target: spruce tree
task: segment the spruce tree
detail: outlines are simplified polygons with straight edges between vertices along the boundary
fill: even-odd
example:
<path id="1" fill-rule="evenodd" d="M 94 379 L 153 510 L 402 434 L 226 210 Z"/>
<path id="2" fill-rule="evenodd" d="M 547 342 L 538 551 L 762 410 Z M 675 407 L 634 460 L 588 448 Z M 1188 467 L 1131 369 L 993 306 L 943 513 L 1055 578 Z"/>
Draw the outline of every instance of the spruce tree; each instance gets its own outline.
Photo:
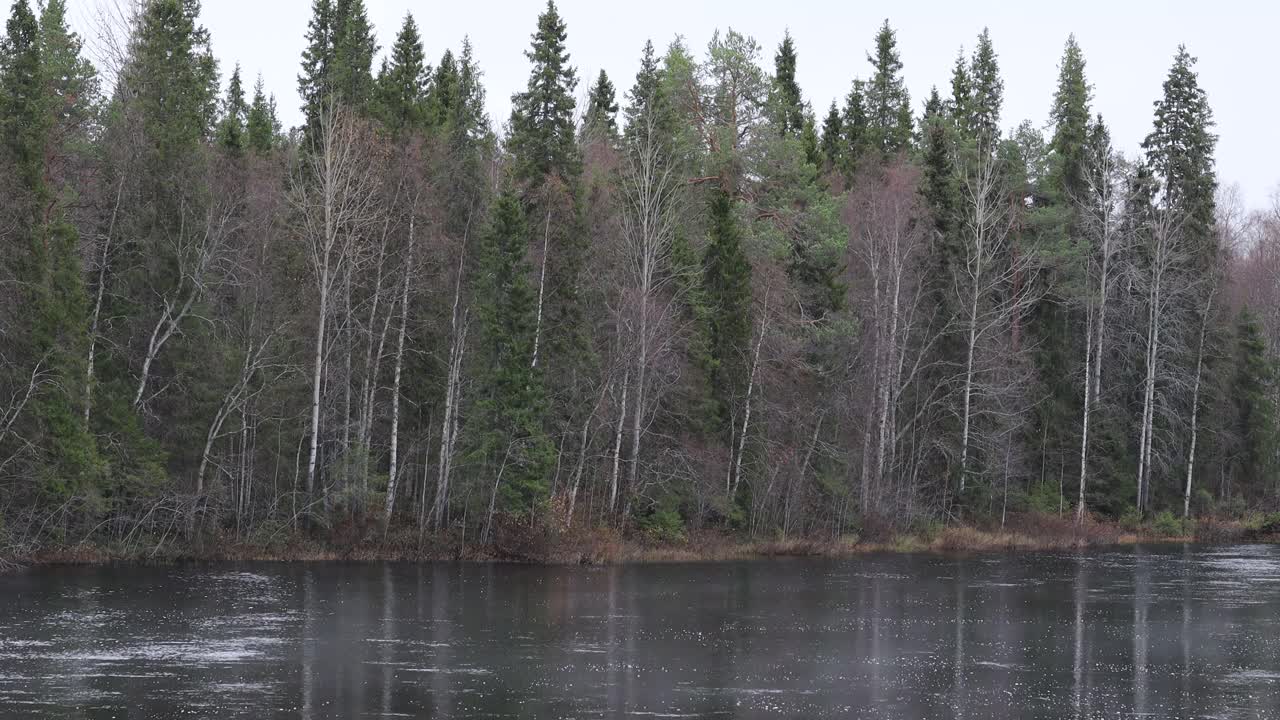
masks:
<path id="1" fill-rule="evenodd" d="M 27 413 L 9 419 L 30 450 L 31 470 L 40 481 L 39 491 L 63 498 L 87 490 L 96 461 L 96 449 L 83 419 L 84 356 L 87 345 L 86 301 L 80 269 L 78 233 L 65 219 L 56 188 L 49 186 L 49 164 L 63 149 L 52 145 L 51 128 L 84 109 L 58 106 L 49 73 L 66 65 L 83 67 L 79 57 L 53 56 L 57 63 L 51 67 L 44 65 L 43 36 L 27 0 L 16 0 L 8 20 L 0 61 L 0 156 L 11 171 L 14 185 L 3 210 L 12 226 L 0 251 L 0 277 L 11 281 L 16 294 L 6 326 L 0 385 L 21 393 L 33 382 Z"/>
<path id="2" fill-rule="evenodd" d="M 1275 476 L 1277 469 L 1277 453 L 1280 443 L 1276 401 L 1277 364 L 1274 358 L 1269 355 L 1265 336 L 1258 320 L 1247 306 L 1240 310 L 1236 323 L 1235 371 L 1229 385 L 1229 399 L 1234 412 L 1231 432 L 1238 444 L 1236 467 L 1237 480 L 1246 488 L 1253 490 L 1264 489 Z"/>
<path id="3" fill-rule="evenodd" d="M 886 20 L 876 35 L 874 54 L 869 54 L 868 59 L 875 71 L 865 87 L 865 102 L 867 122 L 867 144 L 869 148 L 887 157 L 906 149 L 910 143 L 912 132 L 912 118 L 909 93 L 902 77 L 902 64 L 897 48 L 896 34 Z"/>
<path id="4" fill-rule="evenodd" d="M 1086 187 L 1084 179 L 1090 119 L 1091 89 L 1085 77 L 1085 61 L 1075 38 L 1072 34 L 1068 39 L 1060 62 L 1058 83 L 1050 113 L 1053 135 L 1049 145 L 1053 158 L 1056 190 L 1068 200 L 1080 197 Z"/>
<path id="5" fill-rule="evenodd" d="M 477 423 L 474 434 L 478 459 L 485 464 L 488 476 L 496 482 L 502 473 L 498 489 L 502 510 L 524 516 L 538 509 L 547 498 L 549 473 L 554 460 L 554 446 L 542 427 L 547 405 L 540 370 L 531 363 L 534 352 L 537 294 L 529 279 L 532 272 L 526 259 L 528 230 L 519 200 L 513 191 L 507 190 L 498 197 L 492 208 L 488 231 L 483 234 L 476 305 L 482 331 Z"/>
<path id="6" fill-rule="evenodd" d="M 746 358 L 751 333 L 750 314 L 752 269 L 742 244 L 742 234 L 735 216 L 734 201 L 726 192 L 718 188 L 712 191 L 709 207 L 709 236 L 703 262 L 703 288 L 709 309 L 709 375 L 717 425 L 727 435 L 730 428 L 734 401 L 740 398 L 745 389 L 747 369 Z"/>
<path id="7" fill-rule="evenodd" d="M 819 145 L 823 163 L 822 167 L 828 170 L 840 167 L 843 155 L 842 149 L 844 141 L 842 116 L 835 101 L 833 100 L 824 121 Z"/>
<path id="8" fill-rule="evenodd" d="M 842 160 L 839 170 L 850 180 L 860 167 L 863 157 L 872 146 L 873 139 L 870 132 L 865 93 L 866 85 L 863 81 L 854 80 L 846 99 L 841 124 L 843 142 L 841 149 Z"/>
<path id="9" fill-rule="evenodd" d="M 1181 45 L 1163 87 L 1163 97 L 1155 103 L 1154 129 L 1142 143 L 1146 163 L 1158 185 L 1162 204 L 1184 218 L 1182 229 L 1189 241 L 1199 269 L 1207 269 L 1214 260 L 1218 249 L 1214 231 L 1216 179 L 1214 167 L 1214 153 L 1217 137 L 1212 131 L 1214 120 L 1205 91 L 1200 86 L 1194 68 L 1196 60 Z"/>
<path id="10" fill-rule="evenodd" d="M 596 135 L 607 141 L 611 141 L 617 137 L 617 124 L 616 117 L 619 109 L 614 88 L 605 71 L 601 70 L 595 83 L 592 87 L 589 95 L 587 108 L 583 121 L 583 131 L 589 135 Z"/>
<path id="11" fill-rule="evenodd" d="M 791 35 L 787 30 L 775 56 L 774 90 L 776 94 L 777 114 L 777 122 L 780 132 L 784 135 L 799 136 L 804 130 L 805 107 L 801 93 L 796 80 L 797 56 Z"/>
<path id="12" fill-rule="evenodd" d="M 346 106 L 362 111 L 367 109 L 373 97 L 372 63 L 378 48 L 363 0 L 336 0 L 334 7 L 332 61 L 332 90 Z"/>
<path id="13" fill-rule="evenodd" d="M 392 47 L 389 59 L 385 60 L 377 80 L 377 94 L 376 111 L 385 126 L 394 134 L 424 129 L 427 119 L 427 92 L 431 69 L 426 65 L 424 50 L 417 26 L 412 15 L 406 14 L 401 28 Z"/>
<path id="14" fill-rule="evenodd" d="M 988 31 L 985 27 L 978 39 L 969 74 L 972 82 L 972 91 L 968 131 L 971 137 L 987 148 L 993 148 L 1000 136 L 1000 118 L 1003 100 L 1004 85 L 999 73 L 998 60 Z"/>
<path id="15" fill-rule="evenodd" d="M 972 124 L 973 108 L 973 81 L 970 74 L 968 61 L 962 47 L 958 52 L 953 67 L 951 82 L 951 95 L 947 108 L 948 115 L 957 128 L 967 133 Z"/>
<path id="16" fill-rule="evenodd" d="M 573 115 L 575 104 L 573 93 L 577 85 L 577 79 L 565 48 L 566 26 L 559 14 L 553 0 L 548 0 L 546 9 L 539 17 L 531 48 L 525 54 L 532 64 L 527 89 L 512 96 L 511 132 L 506 145 L 513 156 L 515 177 L 521 182 L 539 185 L 549 177 L 557 176 L 565 182 L 576 178 L 581 168 L 574 135 Z"/>
<path id="17" fill-rule="evenodd" d="M 248 111 L 246 123 L 246 139 L 247 145 L 251 151 L 259 155 L 264 155 L 270 152 L 275 145 L 278 130 L 273 101 L 266 97 L 262 78 L 259 76 L 255 84 L 252 103 Z"/>
<path id="18" fill-rule="evenodd" d="M 334 56 L 334 8 L 331 0 L 313 0 L 312 14 L 306 35 L 307 46 L 303 53 L 302 70 L 298 77 L 298 91 L 303 101 L 304 135 L 309 139 L 318 129 L 321 115 L 333 92 L 331 76 Z"/>
<path id="19" fill-rule="evenodd" d="M 218 129 L 218 142 L 225 149 L 233 153 L 240 153 L 247 145 L 246 130 L 248 112 L 241 79 L 240 68 L 237 63 L 231 77 L 223 103 L 223 114 Z"/>

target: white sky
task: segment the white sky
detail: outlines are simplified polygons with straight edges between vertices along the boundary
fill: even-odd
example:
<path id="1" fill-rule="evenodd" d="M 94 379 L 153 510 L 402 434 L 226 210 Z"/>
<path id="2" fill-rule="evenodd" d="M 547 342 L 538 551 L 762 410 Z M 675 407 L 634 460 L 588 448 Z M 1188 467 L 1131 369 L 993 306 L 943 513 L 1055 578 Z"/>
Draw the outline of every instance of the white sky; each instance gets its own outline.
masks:
<path id="1" fill-rule="evenodd" d="M 1263 208 L 1280 178 L 1280 95 L 1274 91 L 1280 6 L 1270 0 L 1146 0 L 1075 0 L 1071 2 L 908 0 L 873 2 L 850 0 L 652 0 L 624 4 L 599 0 L 558 0 L 560 11 L 568 23 L 568 48 L 580 77 L 579 98 L 601 68 L 606 69 L 620 95 L 631 85 L 644 41 L 651 37 L 660 52 L 677 33 L 700 53 L 716 28 L 731 26 L 761 43 L 763 64 L 771 73 L 773 53 L 787 27 L 795 38 L 799 55 L 798 81 L 820 119 L 833 98 L 843 98 L 853 77 L 869 73 L 865 55 L 880 23 L 886 16 L 897 31 L 905 75 L 917 114 L 932 84 L 945 91 L 958 47 L 971 48 L 982 27 L 989 26 L 1005 83 L 1004 126 L 1011 127 L 1026 119 L 1044 126 L 1065 38 L 1074 31 L 1084 53 L 1094 91 L 1093 112 L 1103 112 L 1119 148 L 1133 155 L 1150 127 L 1153 103 L 1180 41 L 1200 60 L 1197 67 L 1217 119 L 1219 181 L 1239 184 L 1248 208 Z M 511 94 L 524 86 L 529 69 L 523 52 L 545 0 L 447 0 L 365 0 L 384 52 L 391 44 L 406 12 L 414 13 L 432 64 L 446 47 L 459 48 L 463 36 L 470 36 L 484 78 L 491 118 L 499 128 L 509 115 Z M 300 119 L 296 82 L 311 0 L 203 0 L 203 17 L 225 78 L 238 60 L 249 86 L 260 72 L 269 92 L 275 93 L 286 127 Z M 96 5 L 110 0 L 70 0 L 72 21 L 83 34 L 92 38 Z"/>

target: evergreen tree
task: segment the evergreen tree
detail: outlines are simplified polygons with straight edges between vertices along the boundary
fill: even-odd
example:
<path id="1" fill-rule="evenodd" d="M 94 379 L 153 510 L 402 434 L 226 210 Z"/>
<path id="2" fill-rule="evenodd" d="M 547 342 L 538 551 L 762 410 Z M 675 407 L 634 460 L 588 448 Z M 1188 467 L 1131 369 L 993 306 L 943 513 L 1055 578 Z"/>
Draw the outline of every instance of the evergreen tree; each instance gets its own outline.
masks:
<path id="1" fill-rule="evenodd" d="M 157 164 L 167 169 L 176 168 L 186 160 L 197 146 L 209 137 L 216 117 L 217 101 L 217 66 L 210 47 L 208 31 L 198 24 L 200 5 L 194 0 L 149 0 L 135 36 L 127 70 L 127 81 L 133 88 Z"/>
<path id="2" fill-rule="evenodd" d="M 1200 86 L 1194 68 L 1196 60 L 1181 45 L 1163 87 L 1163 97 L 1155 103 L 1154 129 L 1142 143 L 1147 165 L 1157 182 L 1162 202 L 1166 207 L 1184 217 L 1183 230 L 1191 245 L 1200 269 L 1207 269 L 1214 260 L 1218 249 L 1214 232 L 1216 179 L 1214 168 L 1214 151 L 1218 137 L 1211 131 L 1214 121 L 1205 91 Z"/>
<path id="3" fill-rule="evenodd" d="M 575 103 L 573 94 L 578 82 L 574 70 L 569 64 L 569 56 L 565 48 L 566 27 L 557 10 L 553 0 L 548 0 L 546 10 L 538 17 L 538 28 L 533 37 L 532 48 L 525 53 L 532 64 L 527 90 L 512 96 L 511 132 L 507 144 L 515 162 L 515 177 L 522 182 L 532 182 L 537 185 L 553 175 L 567 181 L 578 177 L 580 162 L 574 137 L 573 115 Z"/>
<path id="4" fill-rule="evenodd" d="M 248 108 L 246 104 L 241 78 L 239 65 L 237 64 L 231 76 L 223 106 L 223 115 L 218 128 L 218 142 L 224 148 L 234 153 L 240 153 L 247 145 L 246 126 L 248 119 Z"/>
<path id="5" fill-rule="evenodd" d="M 406 14 L 401 28 L 392 47 L 390 58 L 384 62 L 377 80 L 377 112 L 384 125 L 395 134 L 424 128 L 427 118 L 427 88 L 431 70 L 425 63 L 425 55 L 417 26 L 411 14 Z"/>
<path id="6" fill-rule="evenodd" d="M 430 79 L 425 106 L 426 121 L 429 126 L 435 128 L 443 126 L 454 109 L 457 102 L 457 95 L 459 84 L 459 71 L 457 62 L 451 50 L 446 48 Z"/>
<path id="7" fill-rule="evenodd" d="M 95 120 L 95 108 L 99 93 L 99 81 L 93 65 L 84 57 L 82 39 L 67 26 L 65 0 L 48 0 L 40 17 L 41 62 L 52 132 L 50 142 L 63 144 L 61 148 L 51 148 L 48 157 L 55 160 L 70 154 L 85 155 L 89 153 L 90 131 Z M 48 168 L 53 175 L 54 168 Z"/>
<path id="8" fill-rule="evenodd" d="M 835 101 L 832 101 L 824 121 L 820 141 L 820 149 L 823 162 L 822 167 L 826 169 L 838 168 L 841 164 L 844 138 L 843 133 L 843 122 L 841 114 Z"/>
<path id="9" fill-rule="evenodd" d="M 984 28 L 978 39 L 969 74 L 972 82 L 972 92 L 968 133 L 984 147 L 993 147 L 1000 137 L 1000 129 L 999 125 L 1003 98 L 1003 81 L 1000 76 L 997 57 L 992 44 L 988 30 Z"/>
<path id="10" fill-rule="evenodd" d="M 962 47 L 958 52 L 953 67 L 951 82 L 951 97 L 948 104 L 947 110 L 950 117 L 958 129 L 967 133 L 972 124 L 974 94 L 973 81 L 970 75 L 968 62 Z"/>
<path id="11" fill-rule="evenodd" d="M 372 63 L 378 48 L 363 0 L 336 0 L 334 7 L 332 61 L 332 90 L 345 105 L 360 110 L 366 109 L 373 97 Z"/>
<path id="12" fill-rule="evenodd" d="M 925 276 L 935 305 L 941 316 L 940 327 L 953 315 L 953 294 L 950 290 L 956 263 L 961 262 L 963 253 L 959 213 L 961 201 L 955 161 L 956 132 L 948 116 L 943 102 L 935 86 L 927 102 L 921 122 L 922 175 L 920 192 L 929 208 L 934 227 L 929 250 L 931 259 Z"/>
<path id="13" fill-rule="evenodd" d="M 331 0 L 313 0 L 312 14 L 306 35 L 307 46 L 303 53 L 302 70 L 298 77 L 298 91 L 303 101 L 304 133 L 308 139 L 317 131 L 321 114 L 333 91 L 332 74 L 334 47 L 334 8 Z"/>
<path id="14" fill-rule="evenodd" d="M 617 104 L 615 90 L 605 71 L 601 70 L 595 83 L 590 91 L 587 110 L 584 116 L 583 127 L 585 133 L 592 134 L 598 134 L 601 138 L 611 141 L 617 137 L 617 126 L 616 117 L 619 109 Z"/>
<path id="15" fill-rule="evenodd" d="M 1238 445 L 1235 464 L 1236 476 L 1244 491 L 1263 489 L 1275 476 L 1277 469 L 1277 451 L 1280 447 L 1277 420 L 1276 394 L 1277 368 L 1275 360 L 1268 354 L 1265 336 L 1256 316 L 1246 307 L 1240 311 L 1236 324 L 1235 372 L 1230 384 L 1229 395 L 1234 414 L 1231 430 Z"/>
<path id="16" fill-rule="evenodd" d="M 709 236 L 703 263 L 703 287 L 709 310 L 709 374 L 718 427 L 727 434 L 730 427 L 733 404 L 745 391 L 747 368 L 746 359 L 751 331 L 750 316 L 752 268 L 742 245 L 742 236 L 734 211 L 734 202 L 725 191 L 718 189 L 712 191 L 709 207 Z"/>
<path id="17" fill-rule="evenodd" d="M 96 448 L 81 415 L 86 328 L 86 300 L 80 270 L 78 234 L 64 218 L 48 176 L 48 164 L 60 148 L 51 147 L 51 127 L 83 109 L 58 106 L 49 72 L 64 66 L 81 67 L 80 58 L 54 55 L 54 67 L 44 65 L 42 34 L 27 0 L 16 0 L 11 11 L 0 56 L 0 155 L 16 185 L 7 196 L 4 212 L 11 229 L 0 251 L 0 278 L 11 281 L 15 295 L 7 295 L 13 303 L 0 317 L 0 327 L 4 327 L 4 350 L 0 355 L 0 385 L 22 393 L 33 382 L 28 414 L 9 418 L 30 449 L 31 471 L 40 481 L 39 490 L 61 498 L 85 490 L 96 461 Z"/>
<path id="18" fill-rule="evenodd" d="M 1053 131 L 1050 147 L 1053 157 L 1056 190 L 1068 200 L 1080 196 L 1084 189 L 1084 180 L 1087 137 L 1089 132 L 1091 89 L 1085 77 L 1085 61 L 1075 38 L 1073 34 L 1068 38 L 1059 69 L 1059 77 L 1050 114 Z"/>
<path id="19" fill-rule="evenodd" d="M 274 102 L 266 97 L 262 79 L 260 75 L 255 83 L 253 100 L 248 112 L 246 123 L 246 137 L 247 145 L 255 154 L 264 155 L 270 152 L 275 145 L 279 122 L 275 114 Z"/>
<path id="20" fill-rule="evenodd" d="M 481 263 L 476 303 L 482 332 L 480 387 L 478 391 L 477 454 L 495 481 L 501 472 L 499 491 L 502 509 L 517 514 L 529 514 L 545 503 L 555 447 L 542 429 L 546 402 L 540 370 L 531 363 L 534 352 L 537 294 L 529 281 L 531 270 L 526 260 L 526 240 L 528 233 L 520 204 L 514 192 L 507 190 L 498 197 L 492 209 L 489 227 L 482 240 Z"/>
<path id="21" fill-rule="evenodd" d="M 842 162 L 839 168 L 847 178 L 852 178 L 857 170 L 864 155 L 873 147 L 865 96 L 866 83 L 855 79 L 846 98 L 841 124 L 843 140 L 841 150 Z"/>
<path id="22" fill-rule="evenodd" d="M 903 68 L 897 48 L 896 34 L 886 19 L 875 39 L 875 54 L 868 54 L 868 61 L 872 64 L 874 71 L 872 78 L 865 84 L 865 102 L 867 122 L 867 147 L 886 157 L 908 148 L 912 133 L 912 116 L 910 108 L 910 97 L 901 74 Z M 846 117 L 846 131 L 849 121 Z"/>
<path id="23" fill-rule="evenodd" d="M 791 35 L 787 30 L 775 56 L 774 88 L 776 97 L 779 131 L 785 135 L 801 135 L 805 126 L 805 111 L 803 99 L 796 80 L 797 56 Z"/>

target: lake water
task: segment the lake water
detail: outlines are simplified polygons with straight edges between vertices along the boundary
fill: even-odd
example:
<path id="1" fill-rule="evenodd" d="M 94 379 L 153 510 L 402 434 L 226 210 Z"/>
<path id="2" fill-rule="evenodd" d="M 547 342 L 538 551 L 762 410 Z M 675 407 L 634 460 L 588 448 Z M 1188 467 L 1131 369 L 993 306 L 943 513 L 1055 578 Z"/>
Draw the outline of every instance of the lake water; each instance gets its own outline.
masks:
<path id="1" fill-rule="evenodd" d="M 45 568 L 0 577 L 0 717 L 491 718 L 1280 718 L 1280 546 L 1160 547 L 1097 552 L 954 558 L 917 555 L 877 555 L 841 560 L 799 560 L 583 568 L 423 564 L 227 564 L 150 567 Z"/>

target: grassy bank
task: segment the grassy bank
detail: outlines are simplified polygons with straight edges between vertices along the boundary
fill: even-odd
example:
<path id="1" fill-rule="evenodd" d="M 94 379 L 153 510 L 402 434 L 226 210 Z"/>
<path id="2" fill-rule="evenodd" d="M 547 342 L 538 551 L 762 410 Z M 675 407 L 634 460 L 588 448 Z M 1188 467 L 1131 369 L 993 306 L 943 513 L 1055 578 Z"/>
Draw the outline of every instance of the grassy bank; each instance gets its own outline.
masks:
<path id="1" fill-rule="evenodd" d="M 1024 514 L 1011 517 L 1005 525 L 927 525 L 904 531 L 887 531 L 834 538 L 752 538 L 724 530 L 694 530 L 682 539 L 659 541 L 640 533 L 624 533 L 612 528 L 583 528 L 549 531 L 517 526 L 502 529 L 488 545 L 465 544 L 457 534 L 421 535 L 411 530 L 341 529 L 322 540 L 302 533 L 279 537 L 268 543 L 255 543 L 227 537 L 204 537 L 194 541 L 170 540 L 156 544 L 135 541 L 128 547 L 86 543 L 8 554 L 0 565 L 10 569 L 25 565 L 238 560 L 245 561 L 450 561 L 579 564 L 722 561 L 777 557 L 841 557 L 873 552 L 962 553 L 997 552 L 1028 552 L 1160 542 L 1199 541 L 1203 543 L 1280 542 L 1280 517 L 1275 515 L 1241 520 L 1210 519 L 1187 524 L 1163 522 L 1138 524 L 1091 520 L 1078 526 L 1072 519 L 1051 515 Z"/>

